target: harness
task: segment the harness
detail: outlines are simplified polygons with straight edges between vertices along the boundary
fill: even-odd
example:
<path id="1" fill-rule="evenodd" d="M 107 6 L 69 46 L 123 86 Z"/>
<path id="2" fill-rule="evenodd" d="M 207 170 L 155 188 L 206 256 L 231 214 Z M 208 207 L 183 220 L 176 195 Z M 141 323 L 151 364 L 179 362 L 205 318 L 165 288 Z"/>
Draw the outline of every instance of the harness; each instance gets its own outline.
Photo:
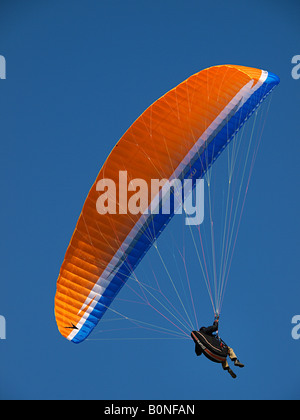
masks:
<path id="1" fill-rule="evenodd" d="M 224 363 L 228 354 L 228 346 L 217 336 L 213 336 L 205 334 L 199 331 L 192 331 L 191 336 L 196 345 L 196 349 L 195 350 L 197 355 L 200 355 L 202 353 L 210 360 L 217 363 Z"/>

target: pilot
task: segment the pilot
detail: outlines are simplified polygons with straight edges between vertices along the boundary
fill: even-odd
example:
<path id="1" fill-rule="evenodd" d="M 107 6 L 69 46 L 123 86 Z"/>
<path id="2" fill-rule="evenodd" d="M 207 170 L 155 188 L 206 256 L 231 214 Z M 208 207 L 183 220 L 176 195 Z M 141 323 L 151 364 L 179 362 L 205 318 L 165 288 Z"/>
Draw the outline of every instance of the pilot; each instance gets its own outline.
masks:
<path id="1" fill-rule="evenodd" d="M 199 331 L 207 335 L 212 336 L 219 340 L 221 348 L 226 346 L 228 350 L 228 354 L 229 358 L 233 361 L 235 366 L 242 368 L 244 365 L 238 359 L 233 349 L 227 345 L 220 339 L 218 334 L 219 316 L 216 316 L 213 325 L 212 325 L 208 327 L 201 327 Z M 223 369 L 227 371 L 234 378 L 236 378 L 236 375 L 229 366 L 227 359 L 222 363 L 222 365 Z"/>

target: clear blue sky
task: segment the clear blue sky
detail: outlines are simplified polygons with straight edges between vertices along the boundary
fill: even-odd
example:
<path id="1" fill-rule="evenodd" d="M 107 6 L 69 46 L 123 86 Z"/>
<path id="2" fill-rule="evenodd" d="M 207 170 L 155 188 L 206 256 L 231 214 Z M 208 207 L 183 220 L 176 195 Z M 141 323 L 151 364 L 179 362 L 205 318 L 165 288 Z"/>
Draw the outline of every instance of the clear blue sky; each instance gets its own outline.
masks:
<path id="1" fill-rule="evenodd" d="M 2 1 L 0 8 L 0 52 L 7 60 L 7 80 L 0 80 L 1 144 L 1 251 L 0 314 L 6 318 L 7 338 L 0 341 L 0 399 L 39 399 L 55 398 L 74 399 L 299 399 L 299 362 L 300 340 L 291 339 L 292 317 L 300 313 L 299 256 L 299 135 L 300 81 L 291 77 L 291 58 L 300 52 L 300 3 L 295 1 L 254 0 L 250 3 L 236 0 L 207 2 L 190 0 L 138 1 L 100 1 L 56 0 L 45 2 L 31 1 Z M 102 165 L 115 143 L 135 119 L 157 98 L 197 71 L 213 65 L 231 63 L 271 70 L 280 77 L 281 83 L 274 93 L 262 143 L 256 163 L 225 299 L 221 334 L 235 349 L 246 366 L 234 381 L 216 365 L 194 355 L 193 343 L 186 341 L 88 341 L 77 346 L 62 338 L 57 329 L 54 316 L 54 297 L 59 269 L 86 195 Z M 203 313 L 203 323 L 209 323 L 211 313 Z M 200 276 L 197 265 L 190 277 Z"/>

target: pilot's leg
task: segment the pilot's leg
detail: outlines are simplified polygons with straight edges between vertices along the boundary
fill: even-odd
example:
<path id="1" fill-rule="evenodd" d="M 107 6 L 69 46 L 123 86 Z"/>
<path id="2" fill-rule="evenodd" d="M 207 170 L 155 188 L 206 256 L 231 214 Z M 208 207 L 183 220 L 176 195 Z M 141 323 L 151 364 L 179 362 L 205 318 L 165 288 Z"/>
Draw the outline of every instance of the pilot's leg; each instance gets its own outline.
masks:
<path id="1" fill-rule="evenodd" d="M 234 352 L 232 348 L 228 347 L 228 355 L 233 362 L 234 362 L 235 366 L 242 367 L 240 368 L 244 367 L 244 364 L 241 363 L 237 358 L 237 357 Z"/>
<path id="2" fill-rule="evenodd" d="M 228 370 L 229 366 L 226 358 L 225 361 L 222 362 L 222 366 L 224 370 Z"/>
<path id="3" fill-rule="evenodd" d="M 227 370 L 232 377 L 232 378 L 236 378 L 236 374 L 232 371 L 228 364 L 227 360 L 226 358 L 224 362 L 222 362 L 222 366 L 224 370 Z"/>
<path id="4" fill-rule="evenodd" d="M 237 359 L 237 357 L 234 352 L 232 348 L 228 347 L 228 355 L 232 361 L 233 361 Z"/>

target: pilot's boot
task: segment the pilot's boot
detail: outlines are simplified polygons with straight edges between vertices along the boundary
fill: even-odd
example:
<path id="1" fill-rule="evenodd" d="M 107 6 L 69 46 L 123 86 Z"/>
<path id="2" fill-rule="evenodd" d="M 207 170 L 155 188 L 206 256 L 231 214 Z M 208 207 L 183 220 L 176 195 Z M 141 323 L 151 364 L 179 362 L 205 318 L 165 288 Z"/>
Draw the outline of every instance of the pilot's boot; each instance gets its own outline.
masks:
<path id="1" fill-rule="evenodd" d="M 244 364 L 243 364 L 237 359 L 234 360 L 234 365 L 239 367 L 242 368 L 244 367 Z"/>
<path id="2" fill-rule="evenodd" d="M 230 369 L 232 368 L 228 368 L 228 371 L 232 378 L 236 378 L 237 377 L 235 373 Z"/>

